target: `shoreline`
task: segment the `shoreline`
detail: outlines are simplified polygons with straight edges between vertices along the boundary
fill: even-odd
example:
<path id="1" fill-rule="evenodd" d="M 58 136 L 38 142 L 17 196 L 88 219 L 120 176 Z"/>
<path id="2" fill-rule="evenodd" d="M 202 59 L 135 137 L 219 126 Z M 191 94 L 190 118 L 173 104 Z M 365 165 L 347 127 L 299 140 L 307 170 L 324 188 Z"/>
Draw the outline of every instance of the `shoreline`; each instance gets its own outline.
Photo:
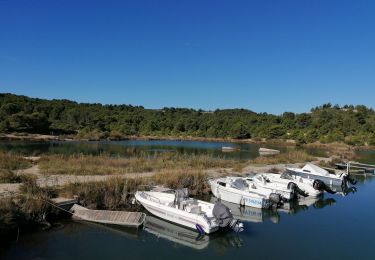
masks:
<path id="1" fill-rule="evenodd" d="M 214 142 L 222 142 L 244 144 L 265 144 L 282 146 L 287 147 L 298 147 L 297 143 L 291 139 L 287 140 L 279 139 L 266 139 L 264 138 L 260 140 L 256 139 L 244 139 L 222 138 L 195 137 L 191 136 L 128 136 L 121 138 L 113 138 L 93 139 L 77 138 L 77 136 L 63 136 L 39 134 L 29 134 L 10 133 L 8 134 L 0 134 L 0 141 L 4 140 L 9 141 L 31 141 L 42 142 L 57 141 L 61 142 L 76 141 L 86 142 L 95 141 L 119 141 L 134 140 L 155 141 L 159 140 L 182 141 L 191 141 Z M 328 150 L 332 149 L 353 150 L 375 150 L 375 146 L 359 146 L 349 145 L 345 143 L 337 143 L 339 142 L 327 143 L 316 142 L 312 143 L 302 144 L 301 147 L 306 148 L 314 148 Z"/>

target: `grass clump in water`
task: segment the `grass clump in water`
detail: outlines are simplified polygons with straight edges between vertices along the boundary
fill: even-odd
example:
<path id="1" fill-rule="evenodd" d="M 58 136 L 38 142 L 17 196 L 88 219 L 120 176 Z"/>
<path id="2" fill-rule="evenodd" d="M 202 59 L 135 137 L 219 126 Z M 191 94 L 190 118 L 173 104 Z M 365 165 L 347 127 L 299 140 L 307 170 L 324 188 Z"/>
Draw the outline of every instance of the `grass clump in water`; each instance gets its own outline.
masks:
<path id="1" fill-rule="evenodd" d="M 93 209 L 107 209 L 112 210 L 128 208 L 130 204 L 130 194 L 135 192 L 138 186 L 142 185 L 142 181 L 139 179 L 111 178 L 107 180 L 99 182 L 75 183 L 68 184 L 62 187 L 59 191 L 59 196 L 69 197 L 78 196 L 82 205 L 86 206 Z"/>
<path id="2" fill-rule="evenodd" d="M 51 188 L 43 188 L 38 185 L 36 176 L 31 176 L 31 175 L 24 178 L 19 190 L 20 190 L 20 194 L 17 198 L 18 203 L 20 210 L 24 215 L 26 220 L 30 221 L 43 222 L 48 212 L 51 210 L 49 202 L 50 198 L 55 197 L 57 192 Z"/>
<path id="3" fill-rule="evenodd" d="M 14 197 L 10 198 L 6 198 L 0 199 L 0 227 L 11 227 L 17 225 L 24 225 L 40 223 L 46 223 L 45 218 L 47 213 L 51 211 L 51 207 L 49 203 L 50 198 L 56 195 L 56 191 L 46 188 L 42 188 L 38 186 L 35 177 L 28 176 L 23 178 L 23 183 L 20 188 L 20 194 Z"/>

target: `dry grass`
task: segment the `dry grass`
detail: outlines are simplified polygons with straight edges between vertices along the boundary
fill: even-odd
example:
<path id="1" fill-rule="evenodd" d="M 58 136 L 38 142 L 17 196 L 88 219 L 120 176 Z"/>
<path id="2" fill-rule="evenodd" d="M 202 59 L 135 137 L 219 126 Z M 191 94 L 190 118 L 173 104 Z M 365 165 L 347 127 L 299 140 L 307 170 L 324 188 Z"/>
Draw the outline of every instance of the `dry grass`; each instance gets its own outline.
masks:
<path id="1" fill-rule="evenodd" d="M 319 142 L 314 142 L 316 143 L 307 144 L 303 145 L 303 147 L 308 148 L 320 149 L 325 150 L 328 156 L 337 156 L 342 159 L 354 159 L 357 157 L 356 156 L 355 152 L 357 148 L 346 144 L 345 143 L 335 142 L 327 144 L 323 144 Z"/>
<path id="2" fill-rule="evenodd" d="M 43 157 L 39 162 L 39 167 L 42 174 L 62 174 L 85 175 L 99 175 L 118 174 L 152 172 L 164 170 L 183 169 L 198 169 L 200 170 L 212 168 L 223 168 L 232 167 L 241 163 L 235 160 L 230 160 L 201 155 L 185 155 L 170 153 L 166 153 L 155 156 L 145 155 L 134 156 L 128 158 L 118 157 L 112 157 L 105 155 L 98 156 L 84 155 L 51 155 Z"/>
<path id="3" fill-rule="evenodd" d="M 17 183 L 21 182 L 21 177 L 17 175 L 13 172 L 10 170 L 4 169 L 0 169 L 0 183 Z"/>
<path id="4" fill-rule="evenodd" d="M 188 188 L 191 195 L 200 195 L 209 193 L 209 188 L 207 184 L 207 176 L 201 170 L 168 170 L 160 172 L 151 177 L 149 181 L 158 185 L 162 185 L 166 187 L 174 189 L 183 188 Z"/>
<path id="5" fill-rule="evenodd" d="M 23 178 L 23 183 L 20 188 L 20 194 L 12 198 L 8 198 L 0 199 L 0 226 L 9 227 L 16 224 L 19 225 L 35 223 L 44 223 L 47 213 L 51 211 L 51 206 L 47 202 L 50 198 L 56 195 L 55 191 L 50 189 L 38 187 L 35 177 L 28 176 Z"/>
<path id="6" fill-rule="evenodd" d="M 185 171 L 179 170 L 168 170 L 157 173 L 153 176 L 148 178 L 131 179 L 121 178 L 110 178 L 109 180 L 98 182 L 78 183 L 74 183 L 63 186 L 58 192 L 60 196 L 69 197 L 76 195 L 78 195 L 82 204 L 90 208 L 97 209 L 104 209 L 117 210 L 131 207 L 131 203 L 132 195 L 139 189 L 144 189 L 144 185 L 162 185 L 166 187 L 174 189 L 181 188 L 188 188 L 191 195 L 197 195 L 208 194 L 209 190 L 206 180 L 206 176 L 203 172 L 196 170 L 189 170 Z"/>
<path id="7" fill-rule="evenodd" d="M 11 153 L 1 152 L 0 150 L 0 169 L 10 170 L 14 170 L 23 169 L 27 168 L 31 166 L 31 162 L 25 159 L 20 155 L 15 154 Z"/>
<path id="8" fill-rule="evenodd" d="M 19 209 L 23 214 L 25 219 L 29 221 L 33 221 L 40 222 L 44 221 L 46 215 L 50 210 L 50 206 L 47 202 L 50 198 L 56 196 L 55 190 L 50 188 L 43 188 L 38 185 L 36 179 L 38 178 L 35 176 L 29 176 L 23 179 L 23 183 L 20 188 L 20 194 L 17 198 Z"/>
<path id="9" fill-rule="evenodd" d="M 290 151 L 276 155 L 270 156 L 261 156 L 254 159 L 250 161 L 252 164 L 270 164 L 289 163 L 300 163 L 305 162 L 312 161 L 316 160 L 316 158 L 308 154 L 304 151 L 300 150 L 290 150 Z"/>
<path id="10" fill-rule="evenodd" d="M 0 202 L 0 227 L 5 227 L 10 226 L 13 224 L 14 220 L 17 215 L 17 207 L 13 201 L 12 199 L 8 198 L 4 199 L 1 199 Z"/>
<path id="11" fill-rule="evenodd" d="M 59 195 L 65 197 L 72 197 L 77 194 L 80 199 L 81 204 L 90 208 L 95 209 L 108 209 L 113 210 L 125 208 L 129 207 L 130 202 L 130 198 L 129 194 L 135 192 L 138 187 L 143 184 L 142 179 L 132 179 L 116 178 L 112 178 L 105 181 L 98 182 L 76 183 L 69 184 L 62 187 L 59 191 Z"/>

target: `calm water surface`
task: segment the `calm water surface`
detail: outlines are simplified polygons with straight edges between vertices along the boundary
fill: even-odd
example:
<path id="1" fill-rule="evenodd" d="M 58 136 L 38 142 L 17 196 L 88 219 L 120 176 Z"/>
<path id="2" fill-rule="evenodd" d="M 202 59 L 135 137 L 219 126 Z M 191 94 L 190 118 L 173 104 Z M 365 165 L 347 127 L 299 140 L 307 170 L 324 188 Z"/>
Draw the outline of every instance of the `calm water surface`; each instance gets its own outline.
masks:
<path id="1" fill-rule="evenodd" d="M 266 148 L 277 149 L 283 153 L 292 148 L 278 145 L 262 144 L 254 144 L 222 142 L 188 141 L 160 140 L 127 140 L 123 141 L 73 141 L 61 142 L 57 141 L 45 142 L 6 141 L 0 141 L 0 151 L 10 151 L 27 155 L 54 154 L 52 153 L 67 154 L 89 154 L 93 155 L 106 154 L 114 156 L 133 156 L 142 153 L 151 155 L 166 152 L 184 154 L 193 154 L 197 155 L 202 154 L 218 157 L 243 160 L 256 158 L 259 154 L 258 151 L 261 146 Z M 375 162 L 375 151 L 359 151 L 357 160 L 364 163 L 368 163 Z M 311 149 L 304 149 L 310 154 L 323 157 L 326 156 L 326 151 L 319 149 Z M 223 152 L 222 149 L 223 146 L 235 147 L 240 149 L 239 151 L 229 152 Z"/>
<path id="2" fill-rule="evenodd" d="M 52 153 L 69 154 L 78 153 L 95 155 L 104 154 L 128 156 L 140 153 L 152 154 L 166 152 L 172 152 L 183 154 L 203 154 L 228 158 L 241 159 L 251 159 L 259 156 L 258 150 L 261 145 L 255 144 L 234 143 L 224 142 L 183 141 L 165 140 L 126 140 L 124 141 L 76 141 L 60 142 L 56 141 L 50 142 L 35 142 L 13 141 L 0 141 L 0 150 L 7 151 L 12 151 L 17 153 L 38 155 L 45 153 Z M 223 152 L 222 149 L 223 146 L 235 147 L 240 149 L 239 151 L 229 152 Z M 279 146 L 265 145 L 265 147 L 278 149 L 285 153 L 287 148 Z"/>

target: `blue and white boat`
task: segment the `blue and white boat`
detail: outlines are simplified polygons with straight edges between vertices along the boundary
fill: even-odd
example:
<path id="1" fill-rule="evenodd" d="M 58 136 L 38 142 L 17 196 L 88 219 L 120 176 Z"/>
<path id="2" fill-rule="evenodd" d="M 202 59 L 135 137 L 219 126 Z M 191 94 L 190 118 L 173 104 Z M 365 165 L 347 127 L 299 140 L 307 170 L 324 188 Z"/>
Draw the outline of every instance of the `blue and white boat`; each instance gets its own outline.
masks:
<path id="1" fill-rule="evenodd" d="M 330 173 L 326 170 L 320 167 L 310 163 L 308 163 L 302 168 L 287 168 L 287 172 L 290 174 L 313 180 L 318 180 L 323 181 L 326 185 L 335 186 L 341 186 L 347 181 L 348 181 L 353 184 L 357 183 L 356 182 L 350 178 L 349 173 L 347 172 L 342 172 L 338 175 Z"/>
<path id="2" fill-rule="evenodd" d="M 224 177 L 226 178 L 210 179 L 209 182 L 213 195 L 221 200 L 241 205 L 242 206 L 248 206 L 256 208 L 270 208 L 273 204 L 277 204 L 281 202 L 281 196 L 275 193 L 271 193 L 270 190 L 264 189 L 260 187 L 258 188 L 253 185 L 249 184 L 246 178 L 238 177 Z"/>

